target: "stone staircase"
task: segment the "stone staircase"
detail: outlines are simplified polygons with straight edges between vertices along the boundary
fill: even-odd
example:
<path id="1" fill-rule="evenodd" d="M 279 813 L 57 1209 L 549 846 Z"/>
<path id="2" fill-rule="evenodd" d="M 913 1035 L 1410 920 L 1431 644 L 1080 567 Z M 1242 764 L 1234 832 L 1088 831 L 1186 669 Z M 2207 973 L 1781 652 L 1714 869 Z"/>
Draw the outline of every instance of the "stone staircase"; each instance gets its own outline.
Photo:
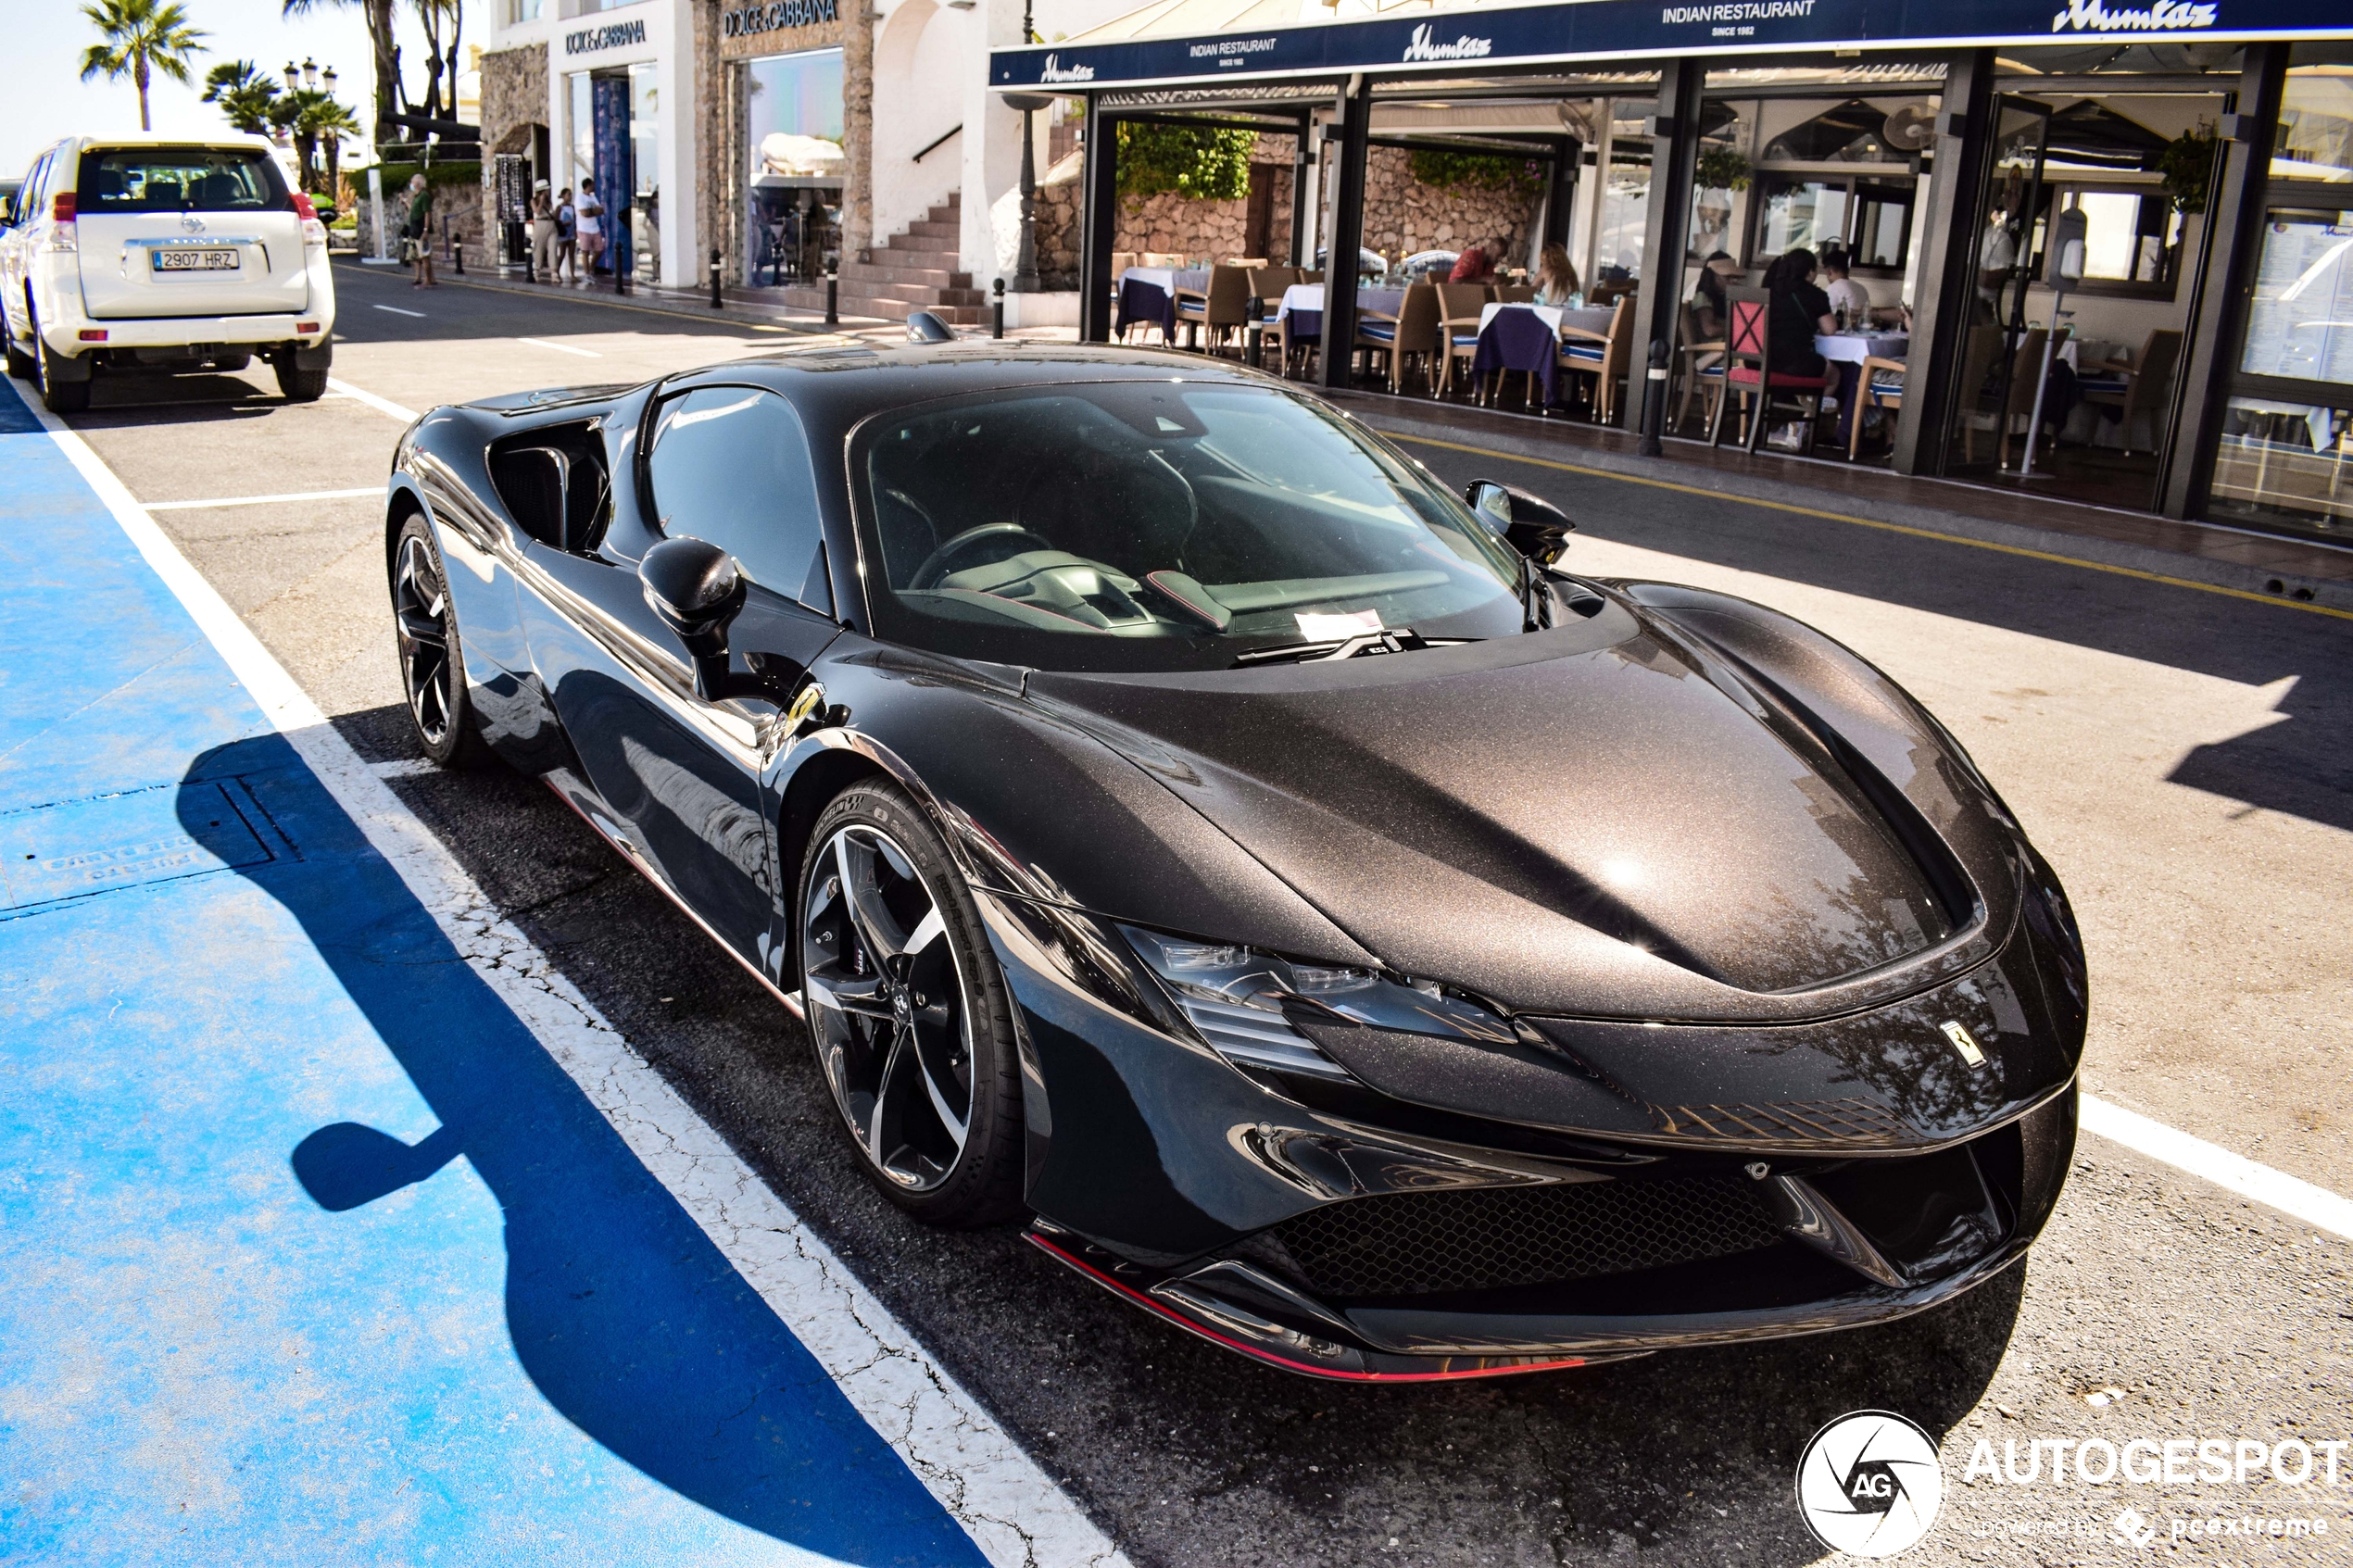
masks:
<path id="1" fill-rule="evenodd" d="M 916 310 L 929 309 L 952 325 L 978 325 L 988 320 L 988 292 L 975 287 L 971 273 L 960 270 L 961 196 L 959 192 L 885 243 L 865 252 L 865 259 L 845 258 L 838 271 L 838 309 L 843 318 L 865 317 L 901 320 Z M 823 286 L 787 291 L 787 303 L 822 309 L 824 300 Z"/>

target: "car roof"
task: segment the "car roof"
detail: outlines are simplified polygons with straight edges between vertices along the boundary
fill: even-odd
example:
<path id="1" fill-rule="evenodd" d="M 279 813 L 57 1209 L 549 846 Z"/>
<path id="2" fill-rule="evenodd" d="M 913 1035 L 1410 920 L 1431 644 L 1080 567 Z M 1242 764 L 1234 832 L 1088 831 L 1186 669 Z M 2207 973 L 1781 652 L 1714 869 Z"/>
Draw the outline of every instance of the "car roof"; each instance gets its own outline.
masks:
<path id="1" fill-rule="evenodd" d="M 785 393 L 804 411 L 820 412 L 838 429 L 875 412 L 952 397 L 1020 387 L 1093 382 L 1174 381 L 1278 389 L 1286 384 L 1269 374 L 1202 354 L 1064 342 L 966 339 L 952 344 L 872 345 L 835 342 L 788 346 L 705 368 L 679 381 L 757 382 Z"/>
<path id="2" fill-rule="evenodd" d="M 192 134 L 144 132 L 68 138 L 85 151 L 121 147 L 126 149 L 157 146 L 195 146 L 273 151 L 273 144 L 262 137 L 232 132 L 223 133 Z"/>

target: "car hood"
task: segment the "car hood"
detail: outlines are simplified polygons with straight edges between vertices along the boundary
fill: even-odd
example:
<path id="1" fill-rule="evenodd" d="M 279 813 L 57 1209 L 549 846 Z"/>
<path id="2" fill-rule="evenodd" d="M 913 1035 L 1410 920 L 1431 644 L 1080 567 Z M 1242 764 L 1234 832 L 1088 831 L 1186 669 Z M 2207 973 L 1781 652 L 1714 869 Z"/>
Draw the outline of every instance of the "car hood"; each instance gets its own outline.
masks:
<path id="1" fill-rule="evenodd" d="M 1594 1017 L 1701 1020 L 1808 1017 L 1921 988 L 1985 956 L 1986 901 L 1924 816 L 1856 752 L 1761 683 L 1655 618 L 1614 598 L 1590 621 L 1478 644 L 1339 661 L 1173 675 L 1035 673 L 1026 693 L 1152 773 L 1365 947 L 1405 972 L 1462 986 L 1519 1010 Z"/>

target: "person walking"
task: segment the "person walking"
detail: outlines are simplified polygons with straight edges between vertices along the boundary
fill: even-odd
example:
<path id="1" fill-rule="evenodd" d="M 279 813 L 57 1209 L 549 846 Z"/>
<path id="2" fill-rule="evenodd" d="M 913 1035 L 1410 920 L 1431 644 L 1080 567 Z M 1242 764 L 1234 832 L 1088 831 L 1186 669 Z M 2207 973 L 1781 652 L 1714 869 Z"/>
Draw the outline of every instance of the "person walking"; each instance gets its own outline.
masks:
<path id="1" fill-rule="evenodd" d="M 576 211 L 571 188 L 566 186 L 558 195 L 555 209 L 556 234 L 555 265 L 551 271 L 551 282 L 577 281 L 578 273 L 576 252 Z"/>
<path id="2" fill-rule="evenodd" d="M 404 240 L 410 247 L 415 270 L 411 287 L 437 287 L 433 270 L 432 245 L 433 198 L 425 175 L 421 171 L 413 175 L 408 188 L 409 207 L 403 232 Z"/>
<path id="3" fill-rule="evenodd" d="M 594 181 L 592 177 L 583 179 L 580 196 L 574 207 L 582 287 L 594 283 L 598 261 L 606 247 L 604 222 L 607 210 L 597 195 Z"/>
<path id="4" fill-rule="evenodd" d="M 532 208 L 532 256 L 535 273 L 542 281 L 551 281 L 556 250 L 558 227 L 555 208 L 550 197 L 548 181 L 539 180 L 535 186 Z"/>

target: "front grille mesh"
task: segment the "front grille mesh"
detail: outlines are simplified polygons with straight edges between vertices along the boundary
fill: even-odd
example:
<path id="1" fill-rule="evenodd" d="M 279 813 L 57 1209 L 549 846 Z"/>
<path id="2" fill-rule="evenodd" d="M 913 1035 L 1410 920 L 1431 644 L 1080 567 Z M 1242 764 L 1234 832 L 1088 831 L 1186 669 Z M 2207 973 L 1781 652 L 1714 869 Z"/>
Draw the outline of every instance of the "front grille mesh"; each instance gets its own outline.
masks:
<path id="1" fill-rule="evenodd" d="M 1771 1246 L 1782 1237 L 1752 1182 L 1737 1175 L 1652 1182 L 1616 1181 L 1374 1196 L 1324 1206 L 1284 1223 L 1271 1232 L 1309 1285 L 1321 1295 L 1347 1298 L 1399 1296 L 1561 1282 L 1727 1256 Z"/>

